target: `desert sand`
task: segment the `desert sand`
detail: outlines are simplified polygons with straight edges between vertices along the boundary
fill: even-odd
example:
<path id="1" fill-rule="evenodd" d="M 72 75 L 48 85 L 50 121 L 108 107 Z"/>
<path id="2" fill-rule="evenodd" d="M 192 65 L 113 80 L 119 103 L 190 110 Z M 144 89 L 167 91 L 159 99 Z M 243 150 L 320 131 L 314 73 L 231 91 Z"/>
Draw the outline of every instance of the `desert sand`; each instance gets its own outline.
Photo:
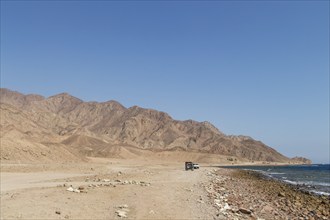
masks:
<path id="1" fill-rule="evenodd" d="M 189 171 L 184 171 L 184 163 L 161 160 L 113 159 L 89 158 L 89 162 L 78 163 L 30 164 L 7 164 L 1 163 L 1 219 L 142 219 L 328 219 L 330 206 L 329 199 L 297 192 L 279 183 L 272 181 L 268 182 L 253 175 L 232 170 L 219 168 L 211 164 L 200 164 L 200 169 Z"/>
<path id="2" fill-rule="evenodd" d="M 106 159 L 94 159 L 93 163 L 73 164 L 56 164 L 32 165 L 2 164 L 1 181 L 1 219 L 8 219 L 120 219 L 117 211 L 124 211 L 127 218 L 142 219 L 199 219 L 212 218 L 212 207 L 205 203 L 197 202 L 201 196 L 206 200 L 206 193 L 200 185 L 207 182 L 206 170 L 185 171 L 183 163 L 170 163 L 130 160 Z M 79 193 L 71 192 L 66 190 L 71 186 L 85 188 Z"/>

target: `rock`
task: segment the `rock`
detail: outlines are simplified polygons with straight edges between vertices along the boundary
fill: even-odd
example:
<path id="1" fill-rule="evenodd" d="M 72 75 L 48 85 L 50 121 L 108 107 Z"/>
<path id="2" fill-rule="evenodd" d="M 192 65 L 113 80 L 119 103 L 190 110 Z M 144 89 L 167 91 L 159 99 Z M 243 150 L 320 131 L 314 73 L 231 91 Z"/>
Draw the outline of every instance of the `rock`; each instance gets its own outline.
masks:
<path id="1" fill-rule="evenodd" d="M 278 196 L 283 197 L 285 197 L 285 193 L 284 192 L 280 192 L 279 191 Z"/>
<path id="2" fill-rule="evenodd" d="M 218 199 L 214 199 L 214 204 L 219 207 L 223 206 L 221 205 L 221 201 Z"/>
<path id="3" fill-rule="evenodd" d="M 80 186 L 79 185 L 78 190 L 84 190 L 85 189 L 84 186 Z"/>
<path id="4" fill-rule="evenodd" d="M 74 192 L 74 189 L 71 187 L 67 188 L 67 191 Z"/>
<path id="5" fill-rule="evenodd" d="M 121 176 L 122 174 L 122 172 L 120 170 L 117 174 L 117 176 Z"/>
<path id="6" fill-rule="evenodd" d="M 110 182 L 112 180 L 108 179 L 103 179 L 102 182 Z"/>
<path id="7" fill-rule="evenodd" d="M 267 213 L 268 214 L 272 212 L 273 210 L 273 208 L 271 206 L 267 205 L 266 205 L 262 208 L 261 213 Z"/>
<path id="8" fill-rule="evenodd" d="M 125 211 L 121 210 L 117 210 L 116 213 L 118 216 L 119 217 L 123 218 L 127 218 L 127 213 Z"/>
<path id="9" fill-rule="evenodd" d="M 117 207 L 123 209 L 125 208 L 128 208 L 128 205 L 127 204 L 124 204 L 119 206 Z"/>
<path id="10" fill-rule="evenodd" d="M 219 213 L 216 215 L 217 217 L 213 219 L 222 220 L 227 220 L 228 218 L 225 213 Z"/>
<path id="11" fill-rule="evenodd" d="M 252 212 L 250 210 L 243 208 L 239 208 L 239 211 L 244 214 L 251 214 Z"/>
<path id="12" fill-rule="evenodd" d="M 229 205 L 227 204 L 229 203 L 225 203 L 224 208 L 222 208 L 226 210 L 231 209 Z"/>
<path id="13" fill-rule="evenodd" d="M 78 189 L 74 189 L 73 187 L 69 187 L 68 189 L 67 187 L 67 191 L 71 192 L 80 193 L 80 190 Z"/>
<path id="14" fill-rule="evenodd" d="M 117 207 L 121 209 L 116 211 L 116 212 L 119 217 L 123 218 L 127 218 L 127 212 L 129 212 L 128 205 L 124 204 Z"/>
<path id="15" fill-rule="evenodd" d="M 155 211 L 151 210 L 150 209 L 149 214 L 155 214 Z"/>
<path id="16" fill-rule="evenodd" d="M 57 214 L 60 215 L 61 213 L 62 212 L 58 210 L 54 212 Z"/>

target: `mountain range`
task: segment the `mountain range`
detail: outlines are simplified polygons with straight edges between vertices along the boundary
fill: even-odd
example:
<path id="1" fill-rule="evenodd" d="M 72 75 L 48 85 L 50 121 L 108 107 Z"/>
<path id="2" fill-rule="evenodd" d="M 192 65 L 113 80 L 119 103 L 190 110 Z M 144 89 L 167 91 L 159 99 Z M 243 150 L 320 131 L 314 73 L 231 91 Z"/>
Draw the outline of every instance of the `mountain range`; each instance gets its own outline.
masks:
<path id="1" fill-rule="evenodd" d="M 310 163 L 308 159 L 298 157 L 290 159 L 265 144 L 250 137 L 241 135 L 237 136 L 225 134 L 209 122 L 199 122 L 192 120 L 179 121 L 174 119 L 167 113 L 151 109 L 147 109 L 136 106 L 126 108 L 117 101 L 97 102 L 86 102 L 67 93 L 62 93 L 46 98 L 40 95 L 26 95 L 8 89 L 0 88 L 0 102 L 1 114 L 0 127 L 1 149 L 0 156 L 1 160 L 25 162 L 38 161 L 77 161 L 84 160 L 88 157 L 106 157 L 129 158 L 139 157 L 143 158 L 154 157 L 182 160 L 192 159 L 217 162 L 217 160 L 240 161 L 250 161 Z"/>

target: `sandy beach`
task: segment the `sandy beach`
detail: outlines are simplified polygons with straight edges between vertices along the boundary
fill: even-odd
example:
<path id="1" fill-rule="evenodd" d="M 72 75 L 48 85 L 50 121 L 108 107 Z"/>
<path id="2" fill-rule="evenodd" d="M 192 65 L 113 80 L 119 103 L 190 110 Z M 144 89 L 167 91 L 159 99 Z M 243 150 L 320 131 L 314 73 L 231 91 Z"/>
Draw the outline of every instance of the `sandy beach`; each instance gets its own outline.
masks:
<path id="1" fill-rule="evenodd" d="M 9 164 L 1 164 L 1 219 L 146 219 L 329 219 L 330 202 L 329 198 L 306 194 L 278 182 L 264 179 L 257 175 L 243 171 L 218 168 L 209 164 L 200 164 L 201 168 L 194 171 L 184 171 L 184 163 L 174 162 L 165 162 L 146 160 L 95 159 L 91 162 L 78 164 L 31 164 L 27 165 Z"/>

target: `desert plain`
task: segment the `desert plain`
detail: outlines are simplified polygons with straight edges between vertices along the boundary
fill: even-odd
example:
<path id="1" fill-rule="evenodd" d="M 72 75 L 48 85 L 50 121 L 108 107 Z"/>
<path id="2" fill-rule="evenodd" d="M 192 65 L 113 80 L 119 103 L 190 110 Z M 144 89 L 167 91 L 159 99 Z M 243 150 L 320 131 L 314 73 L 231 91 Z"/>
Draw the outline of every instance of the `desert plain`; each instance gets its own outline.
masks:
<path id="1" fill-rule="evenodd" d="M 307 194 L 282 183 L 265 179 L 254 173 L 223 168 L 219 168 L 217 164 L 201 163 L 200 168 L 193 171 L 186 171 L 182 161 L 152 159 L 88 158 L 87 162 L 73 163 L 33 163 L 29 164 L 7 163 L 1 163 L 1 219 L 329 219 L 330 202 L 328 197 Z"/>

